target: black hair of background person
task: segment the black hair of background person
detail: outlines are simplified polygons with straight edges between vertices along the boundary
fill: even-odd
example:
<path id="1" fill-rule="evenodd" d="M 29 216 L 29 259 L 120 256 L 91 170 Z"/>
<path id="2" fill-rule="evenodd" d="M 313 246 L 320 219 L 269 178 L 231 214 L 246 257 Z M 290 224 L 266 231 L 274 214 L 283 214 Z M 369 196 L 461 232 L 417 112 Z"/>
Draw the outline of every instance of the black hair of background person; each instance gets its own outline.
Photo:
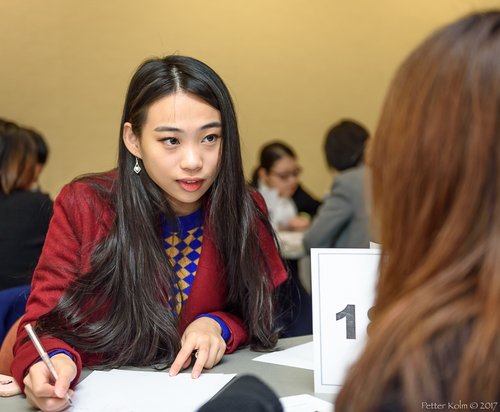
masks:
<path id="1" fill-rule="evenodd" d="M 369 137 L 367 129 L 359 123 L 352 120 L 344 119 L 333 125 L 329 130 L 326 136 L 324 147 L 327 161 L 330 168 L 334 168 L 338 171 L 342 171 L 356 166 L 362 162 L 365 144 Z"/>
<path id="2" fill-rule="evenodd" d="M 274 141 L 267 144 L 261 148 L 259 158 L 259 164 L 253 172 L 250 184 L 255 188 L 258 188 L 258 172 L 261 167 L 267 172 L 270 172 L 275 162 L 285 156 L 297 159 L 297 156 L 294 150 L 287 144 L 281 141 Z M 298 213 L 306 213 L 312 217 L 316 214 L 317 210 L 321 203 L 303 189 L 302 185 L 299 183 L 296 191 L 291 197 L 297 208 Z"/>
<path id="3" fill-rule="evenodd" d="M 37 156 L 37 163 L 42 166 L 46 164 L 48 158 L 49 152 L 49 148 L 45 139 L 39 132 L 35 130 L 30 128 L 26 128 L 27 131 L 31 136 L 35 144 Z"/>
<path id="4" fill-rule="evenodd" d="M 36 164 L 36 156 L 34 144 L 27 132 L 15 123 L 0 119 L 0 178 L 2 182 L 0 186 L 0 291 L 12 287 L 30 284 L 33 271 L 41 253 L 52 212 L 52 201 L 46 194 L 32 192 L 30 188 Z"/>
<path id="5" fill-rule="evenodd" d="M 324 144 L 325 156 L 329 167 L 336 172 L 330 191 L 324 198 L 323 202 L 303 239 L 304 247 L 308 251 L 312 248 L 369 248 L 370 241 L 373 237 L 370 230 L 370 205 L 366 198 L 366 192 L 369 185 L 369 172 L 364 165 L 363 159 L 369 133 L 361 124 L 352 120 L 343 119 L 332 126 L 327 133 Z"/>
<path id="6" fill-rule="evenodd" d="M 44 137 L 37 131 L 33 129 L 29 128 L 24 128 L 30 136 L 34 143 L 36 151 L 37 161 L 35 175 L 32 187 L 31 188 L 32 191 L 42 191 L 39 183 L 39 178 L 47 162 L 48 157 L 49 153 L 49 148 Z"/>
<path id="7" fill-rule="evenodd" d="M 259 178 L 258 173 L 259 169 L 262 168 L 267 172 L 270 172 L 272 167 L 276 161 L 286 156 L 296 159 L 297 157 L 295 151 L 289 146 L 283 142 L 279 141 L 274 141 L 265 145 L 260 149 L 259 160 L 259 165 L 255 169 L 252 175 L 251 184 L 253 187 L 257 188 Z"/>

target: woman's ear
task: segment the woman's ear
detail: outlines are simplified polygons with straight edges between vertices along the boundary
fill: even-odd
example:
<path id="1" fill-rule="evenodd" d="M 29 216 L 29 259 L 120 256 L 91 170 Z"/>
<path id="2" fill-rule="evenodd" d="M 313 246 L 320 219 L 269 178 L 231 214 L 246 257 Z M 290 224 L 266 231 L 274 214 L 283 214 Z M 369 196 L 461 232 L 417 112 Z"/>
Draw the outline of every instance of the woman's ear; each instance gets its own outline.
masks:
<path id="1" fill-rule="evenodd" d="M 258 174 L 259 179 L 265 183 L 267 183 L 268 178 L 268 174 L 265 169 L 264 167 L 259 167 L 257 172 Z"/>
<path id="2" fill-rule="evenodd" d="M 140 143 L 139 139 L 133 131 L 131 123 L 125 121 L 123 129 L 123 134 L 122 138 L 127 149 L 132 155 L 138 158 L 142 158 Z"/>

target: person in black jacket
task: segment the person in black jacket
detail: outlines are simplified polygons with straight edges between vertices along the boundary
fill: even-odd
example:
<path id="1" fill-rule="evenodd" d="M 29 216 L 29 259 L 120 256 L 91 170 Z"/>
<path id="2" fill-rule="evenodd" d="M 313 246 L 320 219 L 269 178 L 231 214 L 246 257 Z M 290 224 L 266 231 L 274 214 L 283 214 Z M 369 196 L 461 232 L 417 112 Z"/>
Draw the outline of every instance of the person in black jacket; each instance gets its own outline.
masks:
<path id="1" fill-rule="evenodd" d="M 52 213 L 53 202 L 48 195 L 31 191 L 35 176 L 37 161 L 37 153 L 35 144 L 29 133 L 14 123 L 0 120 L 0 290 L 30 284 L 32 274 L 40 255 Z"/>
<path id="2" fill-rule="evenodd" d="M 52 212 L 52 201 L 48 195 L 32 191 L 32 187 L 35 180 L 37 159 L 37 153 L 35 143 L 28 131 L 11 122 L 0 119 L 0 345 L 9 329 L 24 312 L 30 289 L 32 274 L 41 253 Z"/>

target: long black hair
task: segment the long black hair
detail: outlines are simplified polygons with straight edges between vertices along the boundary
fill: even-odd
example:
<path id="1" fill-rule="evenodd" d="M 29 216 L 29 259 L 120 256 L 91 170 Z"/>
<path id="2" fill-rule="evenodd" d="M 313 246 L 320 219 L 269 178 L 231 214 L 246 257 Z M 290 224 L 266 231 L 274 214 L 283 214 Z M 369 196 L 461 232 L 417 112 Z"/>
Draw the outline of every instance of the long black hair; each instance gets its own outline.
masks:
<path id="1" fill-rule="evenodd" d="M 217 178 L 203 200 L 207 210 L 204 225 L 209 226 L 227 278 L 226 310 L 244 319 L 249 332 L 249 343 L 253 349 L 267 349 L 273 347 L 278 339 L 274 324 L 274 308 L 271 274 L 260 245 L 257 221 L 262 222 L 268 230 L 272 230 L 263 212 L 254 200 L 244 178 L 237 121 L 231 97 L 223 81 L 212 69 L 202 62 L 189 57 L 175 55 L 145 61 L 138 69 L 131 80 L 124 105 L 119 142 L 119 151 L 116 183 L 110 182 L 109 175 L 90 176 L 80 179 L 91 184 L 116 213 L 110 233 L 93 251 L 90 273 L 80 275 L 53 310 L 39 319 L 38 328 L 43 332 L 60 338 L 80 350 L 101 354 L 102 366 L 171 364 L 180 346 L 177 315 L 168 302 L 168 292 L 177 279 L 167 258 L 161 238 L 160 214 L 164 214 L 169 221 L 175 221 L 175 214 L 162 191 L 150 178 L 143 167 L 139 175 L 133 172 L 135 158 L 126 148 L 122 138 L 124 123 L 129 121 L 136 136 L 140 136 L 150 106 L 162 97 L 181 91 L 188 92 L 201 98 L 221 113 L 222 127 L 222 150 Z"/>

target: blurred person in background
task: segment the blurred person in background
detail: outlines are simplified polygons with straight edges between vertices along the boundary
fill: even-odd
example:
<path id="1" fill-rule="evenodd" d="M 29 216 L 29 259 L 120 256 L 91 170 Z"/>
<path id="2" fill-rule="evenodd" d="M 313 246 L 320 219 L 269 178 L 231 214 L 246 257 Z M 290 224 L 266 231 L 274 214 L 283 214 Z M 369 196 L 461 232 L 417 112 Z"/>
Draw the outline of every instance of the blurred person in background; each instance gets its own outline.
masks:
<path id="1" fill-rule="evenodd" d="M 336 172 L 331 190 L 323 202 L 304 237 L 304 248 L 308 251 L 312 248 L 369 248 L 370 237 L 369 230 L 369 207 L 366 198 L 367 175 L 363 160 L 364 151 L 369 134 L 365 127 L 359 123 L 352 120 L 343 120 L 331 127 L 326 136 L 324 148 L 328 166 Z"/>
<path id="2" fill-rule="evenodd" d="M 37 153 L 35 145 L 29 133 L 12 122 L 0 121 L 0 290 L 16 286 L 30 284 L 32 273 L 42 249 L 52 212 L 52 202 L 47 195 L 30 191 L 36 177 L 37 163 Z"/>
<path id="3" fill-rule="evenodd" d="M 37 155 L 37 161 L 34 180 L 32 187 L 33 190 L 41 191 L 39 181 L 39 177 L 47 162 L 48 157 L 49 153 L 49 148 L 45 139 L 42 134 L 35 130 L 34 129 L 26 128 L 26 131 L 29 133 L 35 144 L 36 151 Z"/>
<path id="4" fill-rule="evenodd" d="M 299 177 L 302 171 L 295 153 L 292 148 L 283 142 L 276 141 L 265 145 L 261 148 L 258 167 L 254 171 L 251 184 L 263 195 L 267 205 L 271 222 L 276 230 L 304 231 L 309 227 L 311 219 L 315 214 L 319 206 L 320 202 L 304 190 L 300 184 Z"/>
<path id="5" fill-rule="evenodd" d="M 28 132 L 14 123 L 0 119 L 0 344 L 9 329 L 24 311 L 27 298 L 29 294 L 32 275 L 41 253 L 52 212 L 52 201 L 47 195 L 30 190 L 36 178 L 37 156 L 35 144 Z"/>

